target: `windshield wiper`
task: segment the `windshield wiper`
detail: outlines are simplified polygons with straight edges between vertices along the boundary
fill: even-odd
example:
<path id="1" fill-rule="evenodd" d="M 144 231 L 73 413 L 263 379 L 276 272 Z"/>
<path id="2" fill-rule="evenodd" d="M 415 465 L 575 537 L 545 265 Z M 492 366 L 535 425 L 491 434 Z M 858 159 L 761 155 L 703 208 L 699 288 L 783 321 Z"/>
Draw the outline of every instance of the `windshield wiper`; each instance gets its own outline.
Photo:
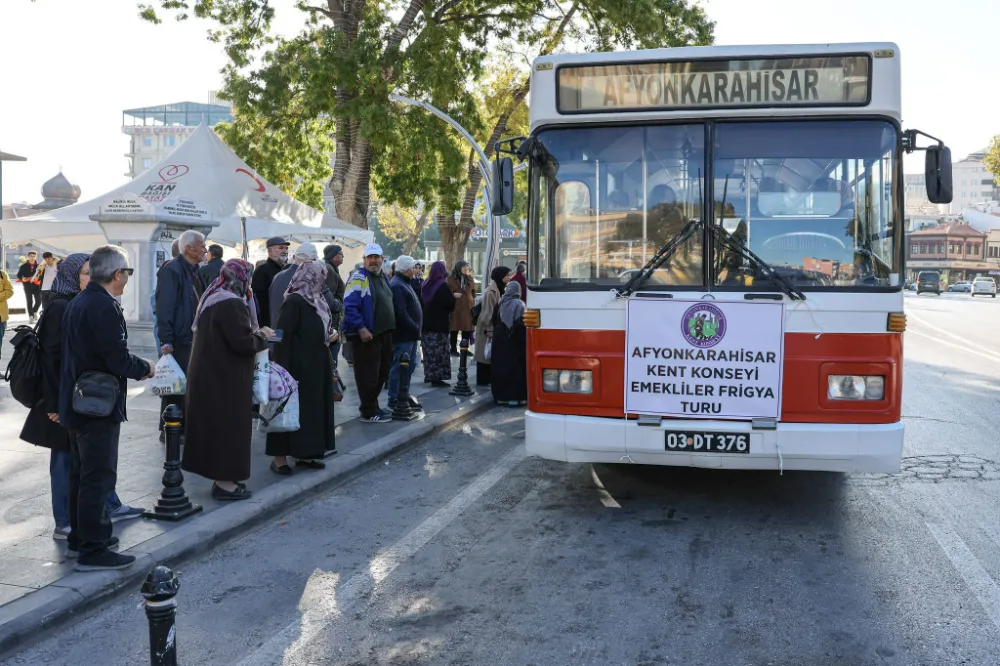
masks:
<path id="1" fill-rule="evenodd" d="M 682 230 L 661 247 L 653 257 L 624 285 L 617 292 L 618 298 L 627 298 L 647 280 L 651 277 L 652 273 L 675 253 L 679 247 L 688 241 L 693 234 L 703 225 L 702 221 L 698 219 L 691 219 Z"/>
<path id="2" fill-rule="evenodd" d="M 785 295 L 791 300 L 806 300 L 805 294 L 795 287 L 772 267 L 745 246 L 734 240 L 729 232 L 721 224 L 709 226 L 709 234 L 713 239 L 717 237 L 722 244 L 752 264 Z"/>

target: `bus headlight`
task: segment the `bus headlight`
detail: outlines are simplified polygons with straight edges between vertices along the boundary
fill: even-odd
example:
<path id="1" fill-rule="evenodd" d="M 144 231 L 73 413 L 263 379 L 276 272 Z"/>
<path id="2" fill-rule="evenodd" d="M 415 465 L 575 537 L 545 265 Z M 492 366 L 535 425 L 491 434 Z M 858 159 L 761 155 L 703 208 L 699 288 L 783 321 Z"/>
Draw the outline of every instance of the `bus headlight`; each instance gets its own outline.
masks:
<path id="1" fill-rule="evenodd" d="M 543 373 L 543 391 L 550 393 L 587 394 L 593 394 L 593 372 L 589 370 L 567 370 L 545 369 Z"/>
<path id="2" fill-rule="evenodd" d="M 828 399 L 833 400 L 845 400 L 860 401 L 865 400 L 876 401 L 884 399 L 885 389 L 885 377 L 880 375 L 876 376 L 846 375 L 830 375 L 828 385 Z"/>

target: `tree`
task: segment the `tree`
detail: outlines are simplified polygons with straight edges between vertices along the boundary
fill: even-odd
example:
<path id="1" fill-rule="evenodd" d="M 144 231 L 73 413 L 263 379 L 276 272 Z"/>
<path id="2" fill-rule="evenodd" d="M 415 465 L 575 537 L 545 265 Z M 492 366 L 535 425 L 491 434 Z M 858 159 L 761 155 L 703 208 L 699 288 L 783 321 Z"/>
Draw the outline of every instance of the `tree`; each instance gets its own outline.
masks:
<path id="1" fill-rule="evenodd" d="M 995 135 L 991 140 L 989 147 L 983 161 L 985 167 L 994 177 L 994 183 L 1000 187 L 1000 135 Z"/>
<path id="2" fill-rule="evenodd" d="M 398 204 L 381 204 L 377 206 L 376 213 L 379 228 L 388 239 L 400 243 L 398 254 L 408 255 L 412 256 L 432 214 L 431 210 L 425 207 L 405 207 Z"/>

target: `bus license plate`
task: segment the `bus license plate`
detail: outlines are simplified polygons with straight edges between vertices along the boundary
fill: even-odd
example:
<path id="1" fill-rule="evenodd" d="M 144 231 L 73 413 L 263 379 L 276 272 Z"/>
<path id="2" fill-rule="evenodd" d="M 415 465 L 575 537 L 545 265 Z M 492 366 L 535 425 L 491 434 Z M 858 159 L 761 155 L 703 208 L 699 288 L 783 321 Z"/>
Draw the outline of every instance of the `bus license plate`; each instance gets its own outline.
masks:
<path id="1" fill-rule="evenodd" d="M 750 438 L 748 433 L 704 432 L 691 433 L 679 432 L 665 432 L 665 451 L 670 452 L 680 452 L 733 453 L 748 454 Z"/>

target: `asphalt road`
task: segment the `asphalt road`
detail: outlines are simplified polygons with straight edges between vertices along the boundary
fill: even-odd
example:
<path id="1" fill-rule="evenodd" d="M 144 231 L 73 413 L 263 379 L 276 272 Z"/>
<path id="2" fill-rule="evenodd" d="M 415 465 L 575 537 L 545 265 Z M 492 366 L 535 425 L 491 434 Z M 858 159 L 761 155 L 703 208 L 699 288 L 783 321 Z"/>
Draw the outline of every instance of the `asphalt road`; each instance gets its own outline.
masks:
<path id="1" fill-rule="evenodd" d="M 179 657 L 183 665 L 332 665 L 692 665 L 761 666 L 996 665 L 1000 646 L 1000 535 L 997 506 L 1000 477 L 997 429 L 1000 380 L 1000 300 L 908 295 L 904 413 L 908 428 L 904 468 L 899 476 L 729 472 L 626 466 L 569 465 L 523 458 L 523 419 L 515 411 L 496 409 L 429 441 L 213 554 L 183 567 L 178 630 Z M 10 666 L 148 663 L 145 618 L 134 594 L 6 662 Z"/>

